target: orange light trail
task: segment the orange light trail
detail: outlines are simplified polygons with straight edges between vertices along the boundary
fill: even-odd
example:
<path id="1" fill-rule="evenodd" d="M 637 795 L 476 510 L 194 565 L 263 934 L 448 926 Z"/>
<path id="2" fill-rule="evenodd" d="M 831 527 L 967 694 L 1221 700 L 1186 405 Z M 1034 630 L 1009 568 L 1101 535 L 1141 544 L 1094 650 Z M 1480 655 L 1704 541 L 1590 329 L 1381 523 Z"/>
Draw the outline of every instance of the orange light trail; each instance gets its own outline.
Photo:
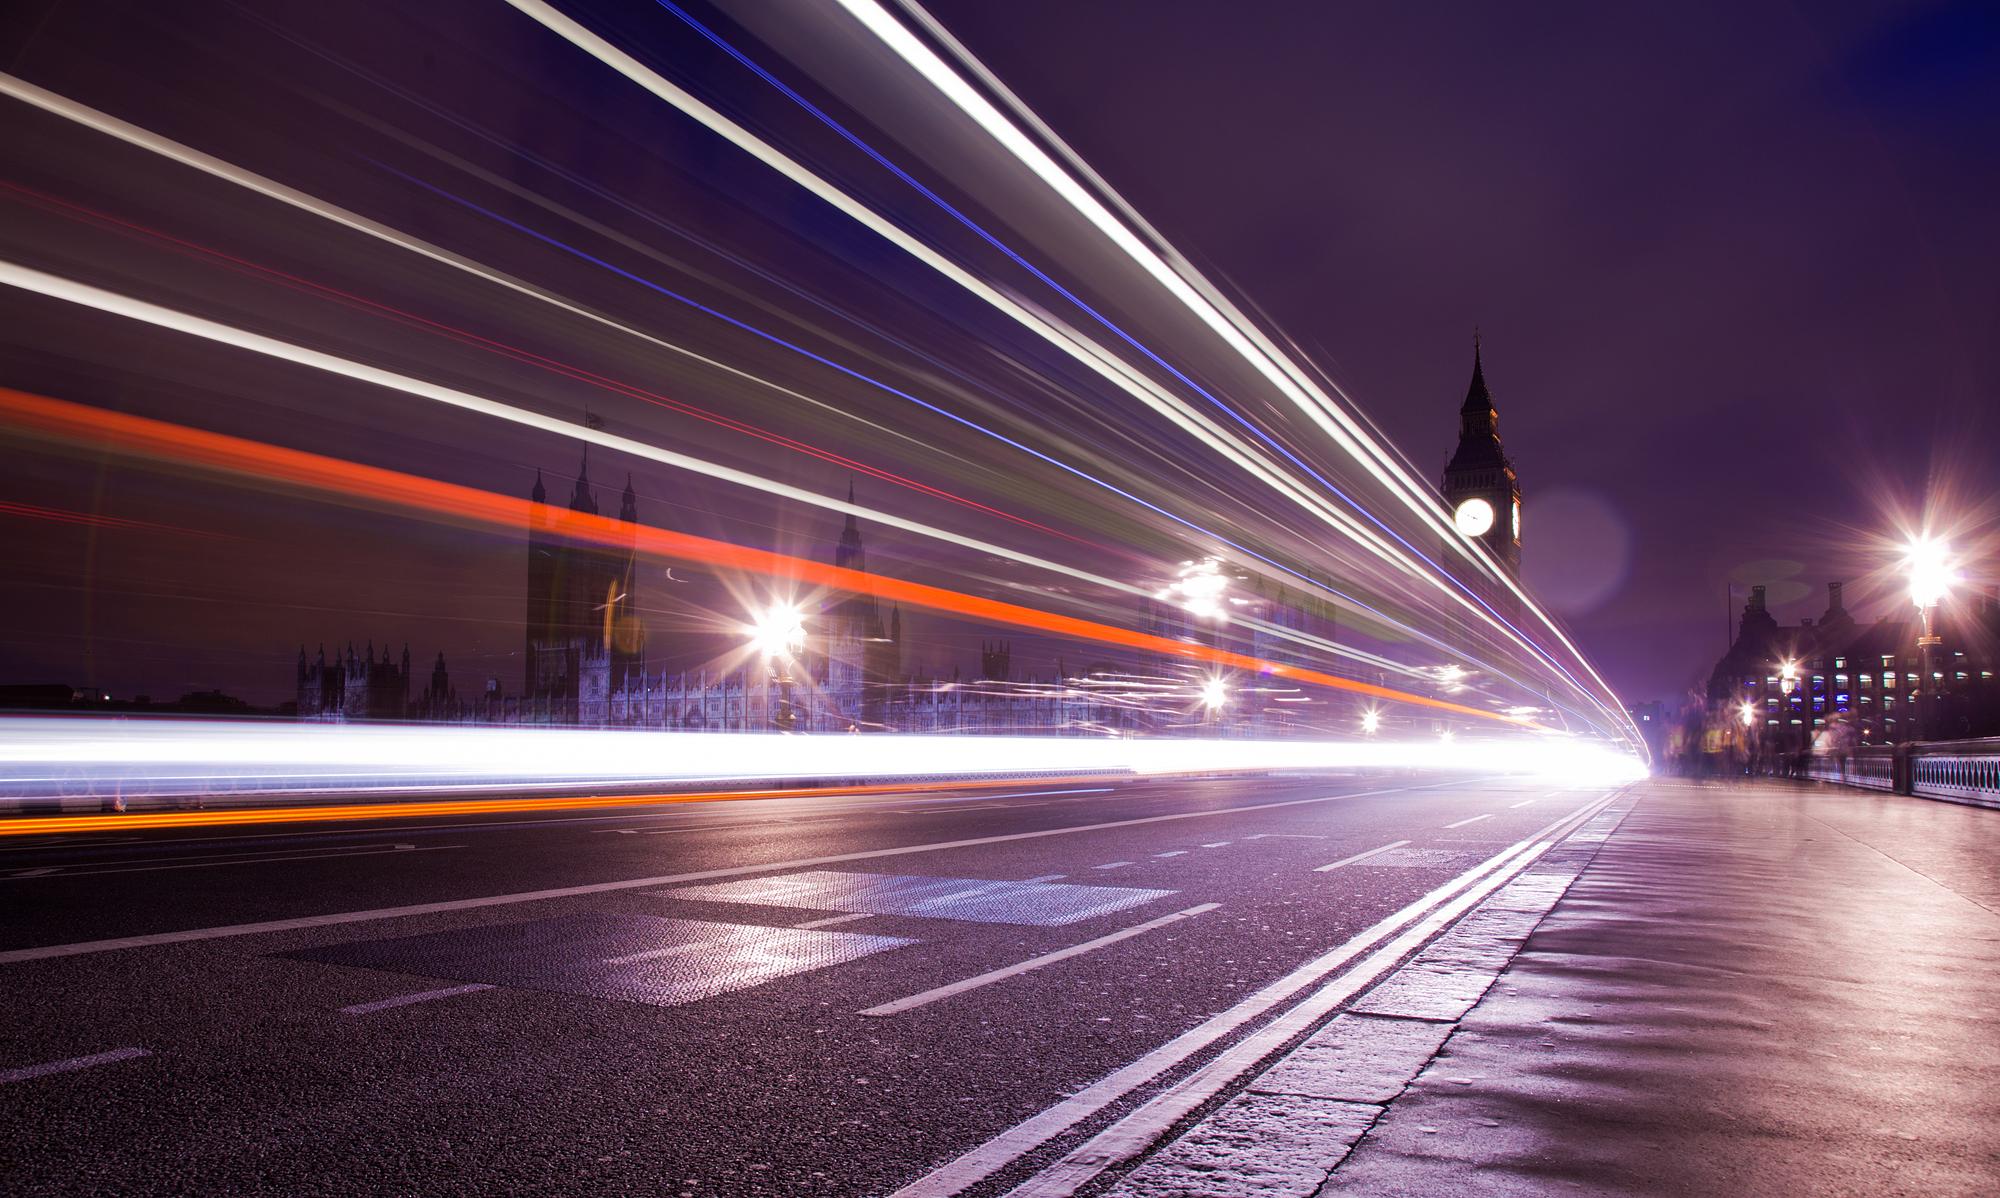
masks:
<path id="1" fill-rule="evenodd" d="M 1390 701 L 1533 729 L 1542 728 L 1534 721 L 1252 656 L 943 588 L 598 515 L 553 509 L 527 500 L 363 464 L 0 387 L 0 415 L 21 430 L 57 440 L 241 476 L 513 532 L 544 521 L 563 537 L 669 559 L 815 585 L 836 592 L 862 593 L 977 621 L 997 623 L 1258 673 Z"/>
<path id="2" fill-rule="evenodd" d="M 311 805 L 187 811 L 134 812 L 0 819 L 0 837 L 174 828 L 355 821 L 428 817 L 550 812 L 715 802 L 834 796 L 862 796 L 913 791 L 970 790 L 1020 786 L 1020 779 L 986 779 L 982 780 L 783 788 L 628 795 L 559 796 Z M 1081 775 L 1072 777 L 1034 778 L 1036 784 L 1056 785 L 1101 780 L 1112 775 Z"/>

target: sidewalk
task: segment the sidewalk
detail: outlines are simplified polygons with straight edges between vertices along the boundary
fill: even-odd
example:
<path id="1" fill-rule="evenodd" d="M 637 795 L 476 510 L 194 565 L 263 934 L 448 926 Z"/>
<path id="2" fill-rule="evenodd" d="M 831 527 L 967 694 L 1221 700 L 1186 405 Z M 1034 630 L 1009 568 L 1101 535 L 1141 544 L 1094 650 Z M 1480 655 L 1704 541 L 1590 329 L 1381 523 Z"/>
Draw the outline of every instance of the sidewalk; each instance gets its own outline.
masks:
<path id="1" fill-rule="evenodd" d="M 1189 1130 L 1113 1191 L 1142 1194 L 1188 1184 L 1193 1164 L 1209 1178 L 1201 1192 L 1303 1192 L 1297 1127 L 1316 1123 L 1319 1195 L 1943 1195 L 2000 1194 L 2000 811 L 1804 784 L 1700 785 L 1663 779 L 1640 787 L 1632 806 L 1489 990 L 1438 1005 L 1451 980 L 1435 973 L 1426 1010 L 1405 967 L 1328 1029 L 1266 1070 L 1246 1095 Z M 1392 1038 L 1407 1063 L 1409 1044 L 1443 1043 L 1405 1089 L 1413 1065 L 1384 1073 L 1376 1046 Z M 1276 1104 L 1262 1130 L 1231 1117 L 1259 1102 Z"/>

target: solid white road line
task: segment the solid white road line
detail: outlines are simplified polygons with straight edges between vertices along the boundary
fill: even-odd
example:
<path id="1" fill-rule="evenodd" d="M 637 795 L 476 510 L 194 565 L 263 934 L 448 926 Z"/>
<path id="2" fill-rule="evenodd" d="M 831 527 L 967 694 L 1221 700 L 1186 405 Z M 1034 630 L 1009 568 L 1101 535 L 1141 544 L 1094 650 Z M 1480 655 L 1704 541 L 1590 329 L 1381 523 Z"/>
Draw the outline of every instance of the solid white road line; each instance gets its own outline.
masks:
<path id="1" fill-rule="evenodd" d="M 490 984 L 467 984 L 457 986 L 407 994 L 381 1000 L 347 1006 L 340 1009 L 342 1013 L 350 1015 L 362 1015 L 424 1002 L 495 989 Z"/>
<path id="2" fill-rule="evenodd" d="M 856 852 L 480 897 L 176 931 L 0 951 L 0 965 L 126 949 L 303 929 L 573 897 L 857 861 L 1021 841 L 1184 820 L 1207 818 L 1486 782 L 1485 778 L 1472 778 L 1445 782 L 1161 815 Z"/>
<path id="3" fill-rule="evenodd" d="M 1205 903 L 1167 915 L 1123 930 L 966 979 L 861 1011 L 860 1016 L 879 1017 L 894 1015 L 1009 978 L 1131 938 L 1161 927 L 1216 909 L 1220 903 Z"/>
<path id="4" fill-rule="evenodd" d="M 1328 872 L 1372 857 L 1376 855 L 1412 843 L 1408 840 L 1400 840 L 1315 868 L 1314 872 Z"/>
<path id="5" fill-rule="evenodd" d="M 1593 802 L 1447 882 L 1334 949 L 1305 964 L 1151 1052 L 1002 1133 L 895 1192 L 890 1198 L 947 1198 L 972 1187 L 1264 1015 L 1363 956 L 1373 948 L 1452 903 L 1453 898 L 1519 859 L 1530 859 L 1575 821 L 1581 821 L 1611 800 Z M 1390 963 L 1404 955 L 1400 948 Z"/>
<path id="6" fill-rule="evenodd" d="M 817 919 L 797 924 L 792 926 L 799 929 L 810 929 L 830 926 L 855 921 L 872 917 L 876 913 L 866 912 L 839 915 Z"/>
<path id="7" fill-rule="evenodd" d="M 1319 987 L 1312 995 L 1231 1047 L 1208 1064 L 1156 1096 L 1027 1181 L 1007 1192 L 1006 1198 L 1067 1198 L 1107 1169 L 1145 1153 L 1174 1125 L 1245 1075 L 1274 1052 L 1390 972 L 1410 954 L 1529 867 L 1546 851 L 1611 802 L 1609 795 L 1564 818 L 1501 855 L 1502 864 L 1372 952 L 1366 958 Z"/>
<path id="8" fill-rule="evenodd" d="M 1492 818 L 1491 812 L 1471 817 L 1445 825 L 1445 829 L 1454 829 Z"/>
<path id="9" fill-rule="evenodd" d="M 129 1047 L 95 1054 L 0 1071 L 0 1084 L 8 1084 L 60 1073 L 68 1072 L 129 1059 L 150 1056 L 150 1051 L 139 1048 Z"/>

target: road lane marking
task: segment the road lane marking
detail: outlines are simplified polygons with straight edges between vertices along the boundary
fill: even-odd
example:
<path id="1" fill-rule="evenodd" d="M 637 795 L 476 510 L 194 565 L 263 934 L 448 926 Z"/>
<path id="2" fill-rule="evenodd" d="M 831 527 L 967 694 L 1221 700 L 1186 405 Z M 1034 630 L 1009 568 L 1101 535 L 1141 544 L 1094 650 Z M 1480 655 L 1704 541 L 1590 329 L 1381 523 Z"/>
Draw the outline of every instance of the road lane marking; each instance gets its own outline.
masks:
<path id="1" fill-rule="evenodd" d="M 1314 839 L 1324 839 L 1328 837 L 1321 835 L 1294 834 L 1258 834 L 1244 837 L 1245 841 L 1259 840 L 1269 838 L 1291 838 Z"/>
<path id="2" fill-rule="evenodd" d="M 1232 843 L 1231 841 L 1222 841 L 1202 844 L 1200 847 L 1210 849 L 1215 848 L 1224 847 Z"/>
<path id="3" fill-rule="evenodd" d="M 875 913 L 869 912 L 855 912 L 816 919 L 791 926 L 800 929 L 811 929 L 835 925 L 874 917 Z"/>
<path id="4" fill-rule="evenodd" d="M 1492 818 L 1491 812 L 1464 819 L 1445 825 L 1445 829 L 1455 829 L 1484 820 Z"/>
<path id="5" fill-rule="evenodd" d="M 1177 850 L 1154 854 L 1154 858 L 1169 858 L 1186 855 L 1188 851 L 1184 850 Z"/>
<path id="6" fill-rule="evenodd" d="M 60 1073 L 68 1072 L 105 1064 L 153 1055 L 147 1050 L 134 1047 L 129 1047 L 95 1054 L 0 1071 L 0 1084 L 8 1084 Z"/>
<path id="7" fill-rule="evenodd" d="M 1517 809 L 1532 804 L 1538 800 L 1531 798 L 1510 805 L 1510 809 Z M 1553 796 L 1544 796 L 1548 798 Z"/>
<path id="8" fill-rule="evenodd" d="M 884 1017 L 907 1011 L 1110 945 L 1218 908 L 1219 903 L 1205 903 L 1166 915 L 1123 930 L 966 979 L 858 1012 L 863 1017 Z"/>
<path id="9" fill-rule="evenodd" d="M 347 1006 L 340 1009 L 342 1013 L 350 1015 L 362 1015 L 409 1005 L 495 989 L 494 985 L 475 983 L 402 995 L 380 1000 Z"/>
<path id="10" fill-rule="evenodd" d="M 1103 870 L 1108 870 L 1120 868 L 1132 865 L 1135 862 L 1127 860 L 1120 860 L 1093 866 L 1092 869 Z"/>
<path id="11" fill-rule="evenodd" d="M 1249 1073 L 1285 1045 L 1399 967 L 1404 959 L 1522 874 L 1548 850 L 1577 831 L 1612 802 L 1615 794 L 1593 801 L 1501 854 L 1481 878 L 1430 910 L 1386 942 L 1373 945 L 1365 958 L 1320 985 L 1305 999 L 1230 1047 L 1204 1066 L 1169 1087 L 1007 1193 L 1006 1198 L 1067 1198 L 1107 1169 L 1133 1159 L 1150 1149 L 1177 1123 Z"/>
<path id="12" fill-rule="evenodd" d="M 50 875 L 58 873 L 61 867 L 43 867 L 11 871 L 6 875 L 10 879 L 24 879 Z"/>
<path id="13" fill-rule="evenodd" d="M 1547 849 L 1613 800 L 1609 794 L 1552 823 L 1437 888 L 1344 943 L 1298 968 L 1151 1052 L 1012 1127 L 895 1192 L 889 1198 L 950 1198 L 980 1183 L 1305 991 L 1313 995 L 1238 1045 L 1248 1045 L 1278 1029 L 1280 1044 L 1296 1032 L 1278 1026 L 1287 1019 L 1308 1027 L 1360 988 L 1322 985 L 1338 969 L 1353 977 L 1352 963 L 1367 955 L 1367 966 L 1381 960 L 1381 972 L 1407 956 L 1405 941 L 1428 939 L 1434 924 L 1439 928 L 1532 863 Z M 1189 1081 L 1204 1077 L 1204 1071 L 1192 1075 Z"/>
<path id="14" fill-rule="evenodd" d="M 1475 784 L 1489 779 L 1467 778 L 1442 782 L 1142 817 L 1059 828 L 1028 831 L 674 874 L 392 907 L 379 908 L 0 951 L 0 965 L 137 948 L 443 913 L 700 881 L 1029 840 L 1192 819 L 1196 819 Z"/>
<path id="15" fill-rule="evenodd" d="M 1406 839 L 1397 841 L 1315 868 L 1314 872 L 1327 872 L 1368 859 L 1381 853 L 1407 845 L 1412 842 Z"/>

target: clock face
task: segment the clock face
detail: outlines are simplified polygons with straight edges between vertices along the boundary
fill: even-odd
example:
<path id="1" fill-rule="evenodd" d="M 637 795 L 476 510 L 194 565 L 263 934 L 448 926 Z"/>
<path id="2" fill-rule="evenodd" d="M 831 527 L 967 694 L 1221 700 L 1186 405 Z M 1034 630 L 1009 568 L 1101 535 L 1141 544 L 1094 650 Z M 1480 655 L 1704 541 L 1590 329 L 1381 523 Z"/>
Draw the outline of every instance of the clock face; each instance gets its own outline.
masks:
<path id="1" fill-rule="evenodd" d="M 1469 537 L 1482 536 L 1494 526 L 1495 510 L 1487 500 L 1480 498 L 1471 498 L 1462 502 L 1456 509 L 1454 515 L 1455 527 L 1460 534 Z"/>

